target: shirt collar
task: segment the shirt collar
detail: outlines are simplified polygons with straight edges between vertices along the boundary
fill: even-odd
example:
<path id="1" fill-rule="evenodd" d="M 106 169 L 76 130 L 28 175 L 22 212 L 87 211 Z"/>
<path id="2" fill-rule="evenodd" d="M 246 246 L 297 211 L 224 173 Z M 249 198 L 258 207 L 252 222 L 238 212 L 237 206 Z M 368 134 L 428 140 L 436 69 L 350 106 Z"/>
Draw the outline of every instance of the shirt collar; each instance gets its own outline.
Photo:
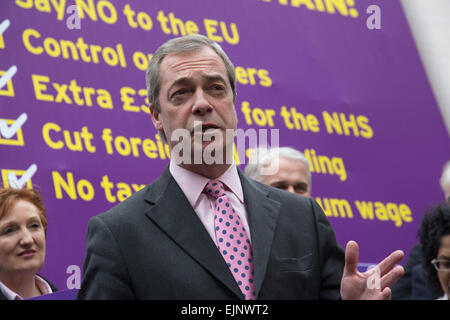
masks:
<path id="1" fill-rule="evenodd" d="M 187 198 L 192 207 L 195 207 L 200 195 L 202 192 L 206 184 L 210 179 L 186 169 L 178 165 L 171 161 L 170 163 L 169 170 Z M 235 163 L 234 163 L 219 177 L 217 179 L 223 182 L 234 195 L 243 203 L 244 199 L 242 187 Z"/>
<path id="2" fill-rule="evenodd" d="M 41 277 L 37 275 L 35 277 L 36 284 L 39 289 L 40 290 L 42 295 L 46 294 L 53 293 L 53 292 L 48 282 L 46 281 Z"/>
<path id="3" fill-rule="evenodd" d="M 13 291 L 10 289 L 0 281 L 0 291 L 3 293 L 7 300 L 15 300 L 17 296 L 19 299 L 23 299 Z"/>
<path id="4" fill-rule="evenodd" d="M 35 281 L 36 285 L 41 293 L 41 295 L 52 293 L 52 290 L 50 286 L 44 279 L 37 275 L 35 275 Z M 23 300 L 25 299 L 18 294 L 10 289 L 4 284 L 0 281 L 0 290 L 5 296 L 8 300 Z"/>

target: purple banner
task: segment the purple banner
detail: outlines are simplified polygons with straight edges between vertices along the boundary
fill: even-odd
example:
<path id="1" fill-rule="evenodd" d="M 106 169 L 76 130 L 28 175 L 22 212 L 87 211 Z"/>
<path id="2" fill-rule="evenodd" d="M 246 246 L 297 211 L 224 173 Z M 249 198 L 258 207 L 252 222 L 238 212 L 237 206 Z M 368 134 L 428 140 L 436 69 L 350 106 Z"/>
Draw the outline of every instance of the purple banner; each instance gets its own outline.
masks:
<path id="1" fill-rule="evenodd" d="M 50 1 L 17 0 L 0 2 L 0 120 L 4 121 L 0 135 L 0 159 L 1 183 L 6 186 L 37 185 L 43 194 L 48 220 L 46 263 L 41 273 L 61 290 L 78 288 L 84 256 L 87 223 L 90 217 L 106 211 L 156 179 L 169 162 L 168 147 L 159 139 L 150 119 L 146 101 L 145 70 L 153 52 L 167 39 L 186 34 L 201 33 L 220 44 L 236 66 L 238 127 L 242 129 L 279 129 L 279 146 L 290 146 L 304 152 L 310 162 L 312 173 L 312 195 L 322 206 L 335 230 L 338 241 L 343 247 L 348 240 L 356 240 L 360 246 L 360 263 L 369 265 L 377 262 L 395 249 L 403 249 L 407 254 L 417 240 L 416 235 L 424 210 L 443 198 L 438 183 L 441 167 L 450 157 L 449 139 L 399 1 L 289 0 L 213 1 L 209 0 L 119 1 L 94 0 Z M 237 160 L 243 170 L 248 160 L 244 157 Z"/>

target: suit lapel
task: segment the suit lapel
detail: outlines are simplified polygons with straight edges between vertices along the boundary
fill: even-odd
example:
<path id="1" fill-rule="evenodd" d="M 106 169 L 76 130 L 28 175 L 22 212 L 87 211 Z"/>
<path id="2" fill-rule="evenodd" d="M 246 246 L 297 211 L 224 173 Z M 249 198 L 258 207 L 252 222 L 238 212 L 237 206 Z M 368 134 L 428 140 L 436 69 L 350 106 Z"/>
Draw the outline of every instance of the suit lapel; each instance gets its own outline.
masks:
<path id="1" fill-rule="evenodd" d="M 251 235 L 254 260 L 255 293 L 257 297 L 264 280 L 275 230 L 277 222 L 279 211 L 281 204 L 278 202 L 269 198 L 269 192 L 258 187 L 259 186 L 243 175 L 241 171 L 238 169 L 244 194 L 244 199 L 248 215 Z"/>
<path id="2" fill-rule="evenodd" d="M 239 297 L 242 297 L 240 290 L 220 253 L 180 188 L 166 167 L 160 178 L 153 183 L 146 197 L 146 201 L 154 205 L 144 213 L 161 228 L 172 239 L 190 255 L 195 260 Z"/>

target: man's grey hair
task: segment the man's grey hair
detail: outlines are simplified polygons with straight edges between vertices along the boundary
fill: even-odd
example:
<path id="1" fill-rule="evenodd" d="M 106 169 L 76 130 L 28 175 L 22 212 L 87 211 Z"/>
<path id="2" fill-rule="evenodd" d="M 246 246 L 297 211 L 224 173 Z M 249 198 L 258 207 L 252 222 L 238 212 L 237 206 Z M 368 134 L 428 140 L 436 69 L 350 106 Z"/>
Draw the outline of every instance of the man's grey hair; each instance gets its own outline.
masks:
<path id="1" fill-rule="evenodd" d="M 230 83 L 233 95 L 233 101 L 235 101 L 236 95 L 236 81 L 235 68 L 233 64 L 219 44 L 202 35 L 189 35 L 181 37 L 175 38 L 168 41 L 163 44 L 154 52 L 146 71 L 146 83 L 148 98 L 149 102 L 153 105 L 156 112 L 161 113 L 161 107 L 159 101 L 159 96 L 161 85 L 161 80 L 160 67 L 163 60 L 167 55 L 198 51 L 205 47 L 211 48 L 221 58 L 224 63 Z"/>
<path id="2" fill-rule="evenodd" d="M 445 189 L 449 187 L 450 185 L 450 161 L 448 161 L 444 166 L 440 180 L 440 184 L 445 196 L 447 200 L 450 196 L 450 194 L 447 193 Z"/>
<path id="3" fill-rule="evenodd" d="M 245 169 L 245 175 L 260 182 L 262 182 L 265 176 L 261 174 L 263 171 L 265 166 L 269 165 L 273 159 L 278 158 L 284 158 L 296 160 L 301 161 L 305 166 L 307 170 L 308 174 L 308 182 L 309 190 L 311 190 L 312 184 L 310 165 L 307 159 L 303 153 L 293 148 L 289 147 L 272 148 L 260 147 L 261 148 L 256 148 L 251 151 L 249 163 Z"/>

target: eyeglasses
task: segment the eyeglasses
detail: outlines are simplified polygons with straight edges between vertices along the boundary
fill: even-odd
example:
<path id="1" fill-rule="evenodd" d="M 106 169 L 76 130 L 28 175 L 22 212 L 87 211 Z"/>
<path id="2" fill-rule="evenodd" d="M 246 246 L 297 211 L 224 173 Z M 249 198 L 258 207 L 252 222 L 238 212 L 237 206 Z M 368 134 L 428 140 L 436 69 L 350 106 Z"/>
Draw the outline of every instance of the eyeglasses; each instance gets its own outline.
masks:
<path id="1" fill-rule="evenodd" d="M 450 272 L 450 260 L 448 259 L 433 259 L 431 262 L 437 271 L 439 271 Z"/>

